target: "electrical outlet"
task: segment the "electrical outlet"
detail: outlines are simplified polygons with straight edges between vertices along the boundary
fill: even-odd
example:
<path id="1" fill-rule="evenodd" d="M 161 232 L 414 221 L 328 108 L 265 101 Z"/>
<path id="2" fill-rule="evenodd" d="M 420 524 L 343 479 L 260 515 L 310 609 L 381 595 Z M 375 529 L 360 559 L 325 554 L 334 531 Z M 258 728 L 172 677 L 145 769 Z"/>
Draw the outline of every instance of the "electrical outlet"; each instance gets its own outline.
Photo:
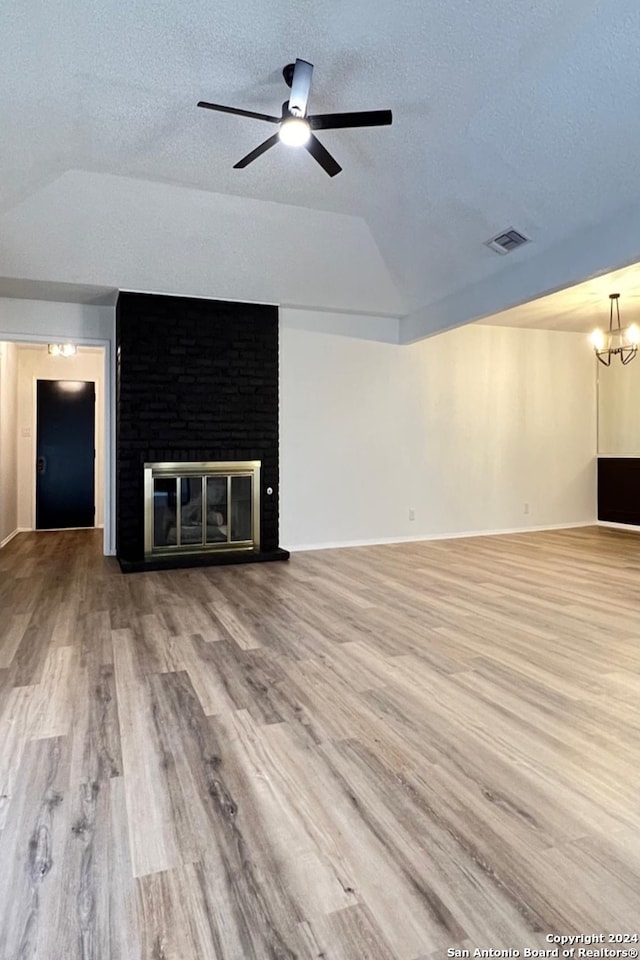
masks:
<path id="1" fill-rule="evenodd" d="M 415 510 L 411 508 L 409 510 L 409 519 L 410 521 L 414 521 L 415 519 Z"/>
<path id="2" fill-rule="evenodd" d="M 524 505 L 523 513 L 527 516 L 530 512 L 530 506 L 528 502 L 525 502 Z"/>

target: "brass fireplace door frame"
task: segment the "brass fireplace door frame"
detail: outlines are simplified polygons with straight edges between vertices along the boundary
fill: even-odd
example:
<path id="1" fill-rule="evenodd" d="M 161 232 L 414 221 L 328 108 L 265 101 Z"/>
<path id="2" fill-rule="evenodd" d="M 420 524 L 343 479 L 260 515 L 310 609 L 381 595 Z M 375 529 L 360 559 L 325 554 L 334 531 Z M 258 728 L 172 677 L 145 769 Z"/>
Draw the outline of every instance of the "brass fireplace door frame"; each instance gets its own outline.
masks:
<path id="1" fill-rule="evenodd" d="M 144 509 L 145 557 L 225 550 L 260 550 L 260 479 L 261 461 L 214 461 L 208 462 L 157 462 L 144 464 Z M 231 478 L 247 476 L 252 478 L 252 540 L 231 541 L 231 521 L 227 521 L 227 541 L 207 543 L 207 520 L 206 499 L 207 477 L 227 477 L 227 511 L 230 519 L 232 506 L 232 489 Z M 176 480 L 176 544 L 154 546 L 154 480 L 161 477 Z M 183 478 L 202 479 L 202 538 L 200 543 L 181 544 L 181 501 L 179 481 Z"/>

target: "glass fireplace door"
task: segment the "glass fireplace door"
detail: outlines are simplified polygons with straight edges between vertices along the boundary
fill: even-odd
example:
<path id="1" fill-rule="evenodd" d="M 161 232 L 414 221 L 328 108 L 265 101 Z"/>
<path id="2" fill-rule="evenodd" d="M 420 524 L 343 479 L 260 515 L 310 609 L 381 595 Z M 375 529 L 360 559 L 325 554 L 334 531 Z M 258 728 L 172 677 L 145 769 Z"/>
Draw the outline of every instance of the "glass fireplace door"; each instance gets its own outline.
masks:
<path id="1" fill-rule="evenodd" d="M 251 462 L 171 463 L 145 464 L 145 554 L 205 551 L 215 549 L 259 549 L 260 461 Z"/>

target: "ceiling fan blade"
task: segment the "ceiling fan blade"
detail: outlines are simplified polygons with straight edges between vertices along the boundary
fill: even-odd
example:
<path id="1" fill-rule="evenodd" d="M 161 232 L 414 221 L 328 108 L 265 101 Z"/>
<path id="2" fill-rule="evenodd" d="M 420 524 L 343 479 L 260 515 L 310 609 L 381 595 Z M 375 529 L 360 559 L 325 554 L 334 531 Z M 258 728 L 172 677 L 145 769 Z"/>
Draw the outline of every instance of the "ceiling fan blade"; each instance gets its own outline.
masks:
<path id="1" fill-rule="evenodd" d="M 279 134 L 277 133 L 269 138 L 235 164 L 234 165 L 234 169 L 240 169 L 245 167 L 254 161 L 277 143 L 279 139 Z"/>
<path id="2" fill-rule="evenodd" d="M 272 123 L 279 123 L 281 118 L 275 117 L 268 115 L 251 111 L 215 104 L 203 101 L 199 101 L 196 106 L 212 110 L 266 121 Z"/>
<path id="3" fill-rule="evenodd" d="M 296 116 L 306 116 L 307 104 L 310 90 L 313 71 L 313 65 L 303 60 L 297 59 L 295 63 L 289 100 L 289 111 Z"/>
<path id="4" fill-rule="evenodd" d="M 341 172 L 342 168 L 333 157 L 312 133 L 310 137 L 304 146 L 307 150 L 322 167 L 331 178 Z"/>
<path id="5" fill-rule="evenodd" d="M 378 110 L 376 111 L 364 111 L 332 114 L 314 115 L 307 117 L 308 122 L 313 130 L 348 128 L 371 126 L 390 125 L 392 121 L 392 110 Z"/>

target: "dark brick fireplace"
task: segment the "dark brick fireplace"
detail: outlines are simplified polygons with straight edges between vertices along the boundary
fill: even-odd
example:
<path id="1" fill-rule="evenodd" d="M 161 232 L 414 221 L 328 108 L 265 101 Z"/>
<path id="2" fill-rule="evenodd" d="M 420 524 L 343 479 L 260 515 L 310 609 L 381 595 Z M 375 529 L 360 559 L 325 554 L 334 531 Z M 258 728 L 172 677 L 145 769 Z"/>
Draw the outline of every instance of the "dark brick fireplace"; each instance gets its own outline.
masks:
<path id="1" fill-rule="evenodd" d="M 117 553 L 124 570 L 149 569 L 144 546 L 144 464 L 152 461 L 261 461 L 260 551 L 254 556 L 235 556 L 233 552 L 213 557 L 175 557 L 152 564 L 158 566 L 287 558 L 278 546 L 279 449 L 278 444 L 278 309 L 271 306 L 122 292 L 116 306 L 117 382 Z"/>

